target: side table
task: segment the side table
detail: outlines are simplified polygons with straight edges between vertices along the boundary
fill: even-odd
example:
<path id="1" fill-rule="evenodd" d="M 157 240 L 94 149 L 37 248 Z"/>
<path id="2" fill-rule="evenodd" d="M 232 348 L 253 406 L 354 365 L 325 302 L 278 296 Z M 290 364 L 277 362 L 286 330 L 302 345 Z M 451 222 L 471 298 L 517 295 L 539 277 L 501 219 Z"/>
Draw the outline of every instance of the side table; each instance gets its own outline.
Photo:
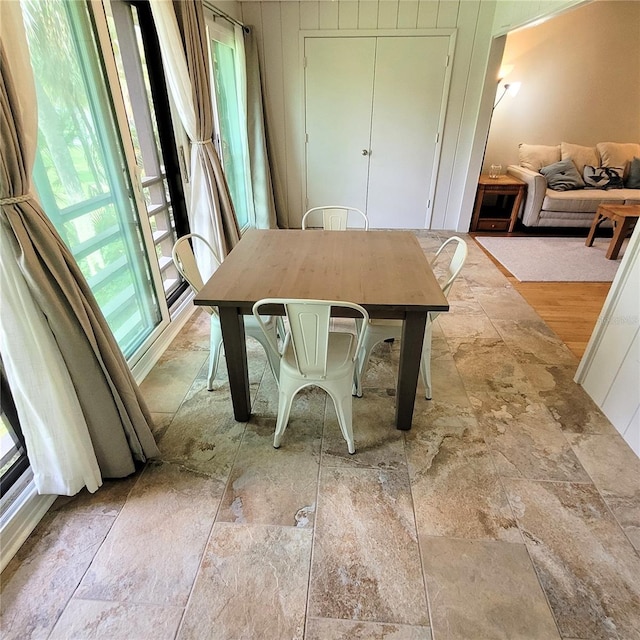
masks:
<path id="1" fill-rule="evenodd" d="M 526 189 L 526 183 L 510 175 L 500 175 L 495 179 L 483 174 L 479 178 L 470 231 L 494 230 L 513 232 L 518 214 Z M 498 199 L 500 204 L 489 204 L 484 201 L 488 195 L 503 197 Z M 507 206 L 511 200 L 511 207 Z"/>
<path id="2" fill-rule="evenodd" d="M 637 221 L 640 216 L 640 205 L 626 205 L 604 204 L 599 206 L 595 216 L 585 243 L 588 248 L 592 246 L 597 228 L 605 219 L 609 219 L 613 222 L 614 230 L 613 235 L 606 253 L 606 258 L 613 260 L 617 259 L 619 251 L 624 240 L 629 232 L 633 230 Z"/>

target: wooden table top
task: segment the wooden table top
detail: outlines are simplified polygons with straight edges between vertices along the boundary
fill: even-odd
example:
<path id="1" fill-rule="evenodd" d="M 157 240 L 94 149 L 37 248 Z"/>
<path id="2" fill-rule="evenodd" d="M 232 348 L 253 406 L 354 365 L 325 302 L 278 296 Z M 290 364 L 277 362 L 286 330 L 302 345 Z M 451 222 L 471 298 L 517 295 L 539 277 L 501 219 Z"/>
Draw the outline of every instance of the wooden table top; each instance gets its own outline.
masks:
<path id="1" fill-rule="evenodd" d="M 479 176 L 478 183 L 479 185 L 490 186 L 515 186 L 520 187 L 525 185 L 526 183 L 511 174 L 501 174 L 496 178 L 492 178 L 487 174 L 483 174 Z"/>
<path id="2" fill-rule="evenodd" d="M 603 204 L 599 206 L 598 214 L 602 212 L 599 210 L 605 210 L 612 213 L 617 216 L 624 217 L 640 217 L 640 205 L 631 204 L 629 205 Z"/>
<path id="3" fill-rule="evenodd" d="M 195 304 L 204 305 L 246 307 L 263 298 L 302 298 L 350 301 L 363 305 L 370 311 L 377 309 L 404 311 L 447 311 L 449 306 L 415 234 L 407 231 L 372 231 L 262 230 L 250 229 L 194 299 Z M 403 317 L 399 314 L 378 317 Z"/>

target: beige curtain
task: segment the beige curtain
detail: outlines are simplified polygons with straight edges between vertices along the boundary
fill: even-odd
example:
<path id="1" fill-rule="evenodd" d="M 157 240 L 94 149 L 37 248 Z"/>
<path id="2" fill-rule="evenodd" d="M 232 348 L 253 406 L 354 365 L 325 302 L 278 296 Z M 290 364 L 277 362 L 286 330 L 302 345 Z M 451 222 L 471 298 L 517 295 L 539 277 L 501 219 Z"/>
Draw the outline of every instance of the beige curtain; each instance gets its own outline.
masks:
<path id="1" fill-rule="evenodd" d="M 262 90 L 257 44 L 252 29 L 244 32 L 244 37 L 246 65 L 246 79 L 248 142 L 250 162 L 251 180 L 257 228 L 277 228 L 279 217 L 276 212 L 271 173 L 266 137 Z M 284 227 L 286 222 L 284 219 L 280 225 Z"/>
<path id="2" fill-rule="evenodd" d="M 3 248 L 10 247 L 11 251 L 3 251 L 0 264 L 5 278 L 17 264 L 31 298 L 53 339 L 51 343 L 64 364 L 83 415 L 95 458 L 102 477 L 123 477 L 135 471 L 135 463 L 160 455 L 150 429 L 150 416 L 126 362 L 74 258 L 43 211 L 32 189 L 31 177 L 36 145 L 35 93 L 19 2 L 3 2 L 0 11 L 2 22 L 0 46 L 0 201 Z M 37 400 L 55 381 L 50 378 L 56 375 L 47 365 L 47 358 L 31 342 L 8 333 L 6 328 L 23 326 L 35 318 L 20 318 L 20 309 L 8 302 L 3 290 L 2 320 L 3 330 L 3 358 L 12 390 L 19 390 L 23 397 L 15 399 L 25 432 L 35 427 L 20 411 L 20 406 L 37 406 Z M 66 484 L 68 479 L 60 478 L 61 491 L 47 486 L 43 492 L 49 493 L 76 492 L 80 487 Z M 50 415 L 42 415 L 39 422 L 52 428 Z M 58 457 L 50 462 L 64 472 L 65 466 Z M 45 434 L 32 432 L 29 437 L 43 440 Z M 54 430 L 50 437 L 54 440 L 65 435 Z M 56 442 L 34 442 L 46 448 Z M 49 477 L 48 469 L 43 469 L 41 477 Z M 68 460 L 81 455 L 75 450 Z M 64 431 L 66 424 L 54 425 Z"/>
<path id="3" fill-rule="evenodd" d="M 208 53 L 203 7 L 200 0 L 186 0 L 171 2 L 164 0 L 149 0 L 159 39 L 163 62 L 170 89 L 184 128 L 192 144 L 191 161 L 189 218 L 191 231 L 205 237 L 216 251 L 221 262 L 241 238 L 228 186 L 217 154 L 212 142 L 213 120 Z M 197 262 L 203 276 L 206 280 L 216 268 L 207 254 L 196 245 L 195 249 Z"/>

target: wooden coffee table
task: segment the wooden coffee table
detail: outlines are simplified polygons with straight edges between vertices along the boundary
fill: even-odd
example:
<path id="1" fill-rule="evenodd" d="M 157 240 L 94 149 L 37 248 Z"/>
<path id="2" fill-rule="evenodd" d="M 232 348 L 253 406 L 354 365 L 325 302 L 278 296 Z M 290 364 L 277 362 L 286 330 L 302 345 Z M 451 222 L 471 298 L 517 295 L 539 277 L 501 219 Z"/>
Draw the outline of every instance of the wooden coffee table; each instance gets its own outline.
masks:
<path id="1" fill-rule="evenodd" d="M 623 241 L 631 230 L 633 230 L 637 221 L 640 216 L 640 205 L 625 205 L 605 204 L 599 206 L 595 216 L 585 243 L 588 247 L 592 246 L 597 228 L 604 220 L 608 219 L 612 220 L 614 228 L 613 236 L 606 253 L 606 258 L 616 260 Z"/>

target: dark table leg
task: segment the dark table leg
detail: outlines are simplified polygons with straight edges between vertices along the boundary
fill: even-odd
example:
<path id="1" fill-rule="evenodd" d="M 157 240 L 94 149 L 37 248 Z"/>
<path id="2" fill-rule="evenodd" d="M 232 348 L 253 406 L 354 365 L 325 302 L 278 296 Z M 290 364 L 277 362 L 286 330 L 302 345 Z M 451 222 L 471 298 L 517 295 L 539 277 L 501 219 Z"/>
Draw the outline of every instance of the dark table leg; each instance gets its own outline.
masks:
<path id="1" fill-rule="evenodd" d="M 234 414 L 236 421 L 245 422 L 250 419 L 250 397 L 244 323 L 243 316 L 238 308 L 230 307 L 219 307 L 220 321 L 222 333 Z"/>
<path id="2" fill-rule="evenodd" d="M 408 312 L 403 325 L 396 400 L 396 428 L 402 430 L 410 430 L 411 426 L 416 395 L 417 384 L 420 367 L 420 361 L 427 316 L 427 312 Z"/>

